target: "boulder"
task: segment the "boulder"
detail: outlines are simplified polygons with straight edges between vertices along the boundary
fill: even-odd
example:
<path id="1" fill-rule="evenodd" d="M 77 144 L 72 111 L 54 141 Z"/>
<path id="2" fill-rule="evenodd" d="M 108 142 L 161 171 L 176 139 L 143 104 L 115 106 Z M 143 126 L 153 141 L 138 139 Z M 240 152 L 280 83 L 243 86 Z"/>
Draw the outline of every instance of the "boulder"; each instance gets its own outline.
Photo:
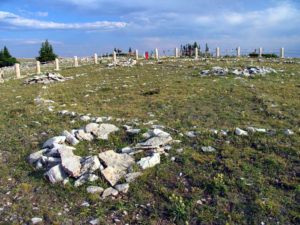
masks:
<path id="1" fill-rule="evenodd" d="M 141 160 L 137 162 L 137 164 L 141 169 L 145 169 L 148 168 L 153 167 L 158 164 L 160 163 L 160 155 L 159 153 L 155 153 L 151 156 L 142 158 Z"/>
<path id="2" fill-rule="evenodd" d="M 48 178 L 52 184 L 63 181 L 67 176 L 65 172 L 63 170 L 61 165 L 60 164 L 53 167 L 47 172 L 45 174 Z"/>

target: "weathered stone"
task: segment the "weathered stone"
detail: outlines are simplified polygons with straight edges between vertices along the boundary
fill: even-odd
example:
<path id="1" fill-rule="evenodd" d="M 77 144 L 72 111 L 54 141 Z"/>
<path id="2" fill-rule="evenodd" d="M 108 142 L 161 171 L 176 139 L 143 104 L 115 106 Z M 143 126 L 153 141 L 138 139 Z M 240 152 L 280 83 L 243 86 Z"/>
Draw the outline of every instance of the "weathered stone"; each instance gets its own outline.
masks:
<path id="1" fill-rule="evenodd" d="M 52 148 L 53 146 L 53 144 L 64 144 L 64 143 L 66 139 L 66 137 L 64 136 L 57 136 L 52 138 L 51 138 L 48 140 L 43 144 L 43 148 Z"/>
<path id="2" fill-rule="evenodd" d="M 129 129 L 125 131 L 127 132 L 126 133 L 130 134 L 131 135 L 135 135 L 140 133 L 141 131 L 141 129 Z"/>
<path id="3" fill-rule="evenodd" d="M 43 164 L 41 158 L 36 162 L 35 168 L 38 170 L 44 169 L 43 168 Z"/>
<path id="4" fill-rule="evenodd" d="M 33 153 L 28 156 L 27 161 L 30 163 L 34 163 L 40 159 L 43 155 L 45 153 L 49 150 L 47 149 L 43 149 L 39 151 Z"/>
<path id="5" fill-rule="evenodd" d="M 106 151 L 99 154 L 99 158 L 104 162 L 107 167 L 112 167 L 116 168 L 120 170 L 125 170 L 133 164 L 135 163 L 134 159 L 130 156 L 127 154 L 121 154 L 117 153 L 112 150 L 108 150 L 110 151 Z"/>
<path id="6" fill-rule="evenodd" d="M 57 165 L 53 167 L 47 172 L 44 174 L 47 176 L 51 183 L 55 183 L 63 181 L 67 176 L 63 170 L 61 165 Z"/>
<path id="7" fill-rule="evenodd" d="M 129 188 L 129 184 L 127 183 L 123 183 L 125 184 L 120 184 L 115 186 L 115 188 L 119 193 L 123 193 L 126 194 L 128 192 Z"/>
<path id="8" fill-rule="evenodd" d="M 133 151 L 135 150 L 130 147 L 125 147 L 123 148 L 122 148 L 121 152 L 124 153 L 130 153 L 135 152 Z"/>
<path id="9" fill-rule="evenodd" d="M 189 131 L 185 133 L 185 135 L 191 138 L 195 138 L 196 136 L 194 131 Z"/>
<path id="10" fill-rule="evenodd" d="M 88 222 L 92 225 L 96 225 L 100 224 L 100 222 L 98 218 L 97 218 L 95 219 L 94 219 Z M 96 62 L 95 64 L 97 64 Z"/>
<path id="11" fill-rule="evenodd" d="M 80 177 L 74 182 L 74 186 L 77 187 L 82 185 L 88 181 L 91 182 L 93 182 L 99 179 L 100 178 L 96 175 L 92 174 L 86 174 Z"/>
<path id="12" fill-rule="evenodd" d="M 75 134 L 76 138 L 80 140 L 92 141 L 94 137 L 93 136 L 93 135 L 89 133 L 85 133 L 83 129 L 79 129 Z"/>
<path id="13" fill-rule="evenodd" d="M 118 195 L 118 191 L 115 189 L 111 187 L 110 187 L 106 189 L 105 189 L 102 195 L 103 198 L 105 198 L 109 196 L 117 196 Z"/>
<path id="14" fill-rule="evenodd" d="M 32 224 L 37 224 L 42 222 L 44 220 L 41 218 L 35 217 L 31 219 Z"/>
<path id="15" fill-rule="evenodd" d="M 48 157 L 42 156 L 41 159 L 42 164 L 46 166 L 48 167 L 46 168 L 52 168 L 50 167 L 56 166 L 56 165 L 61 163 L 61 159 L 60 158 L 52 157 Z"/>
<path id="16" fill-rule="evenodd" d="M 99 160 L 97 156 L 93 156 L 88 158 L 82 163 L 82 167 L 80 171 L 80 175 L 82 175 L 88 173 L 92 173 L 97 170 L 100 169 L 100 170 L 104 169 Z"/>
<path id="17" fill-rule="evenodd" d="M 87 133 L 92 133 L 96 134 L 97 131 L 100 127 L 100 125 L 96 123 L 91 123 L 87 124 L 84 128 L 84 131 Z"/>
<path id="18" fill-rule="evenodd" d="M 235 130 L 235 134 L 241 136 L 248 136 L 248 132 L 243 130 L 239 128 L 236 128 Z"/>
<path id="19" fill-rule="evenodd" d="M 95 186 L 88 186 L 86 189 L 87 192 L 92 194 L 99 193 L 99 194 L 103 192 L 105 190 L 101 187 Z"/>
<path id="20" fill-rule="evenodd" d="M 114 132 L 119 131 L 119 128 L 112 124 L 101 124 L 97 131 L 94 133 L 98 138 L 99 139 L 107 140 L 110 133 Z"/>
<path id="21" fill-rule="evenodd" d="M 129 183 L 133 181 L 138 177 L 142 175 L 142 173 L 140 172 L 132 172 L 134 173 L 129 173 L 125 175 L 125 179 L 127 183 Z"/>
<path id="22" fill-rule="evenodd" d="M 157 137 L 153 137 L 146 141 L 147 142 L 141 143 L 140 144 L 141 147 L 152 148 L 158 148 L 158 147 L 166 145 L 172 141 L 172 137 L 168 136 L 161 136 Z"/>
<path id="23" fill-rule="evenodd" d="M 101 173 L 108 182 L 113 186 L 127 173 L 123 170 L 119 170 L 121 169 L 114 167 L 110 167 L 110 166 L 108 167 L 103 170 L 101 170 Z"/>
<path id="24" fill-rule="evenodd" d="M 137 162 L 137 164 L 141 169 L 145 169 L 148 168 L 153 167 L 158 164 L 160 163 L 160 155 L 159 153 L 155 153 L 151 156 L 142 158 L 141 160 Z"/>
<path id="25" fill-rule="evenodd" d="M 92 119 L 88 116 L 82 116 L 79 118 L 83 121 L 88 121 Z"/>
<path id="26" fill-rule="evenodd" d="M 206 146 L 208 147 L 204 146 L 200 148 L 202 149 L 201 150 L 204 152 L 215 152 L 216 150 L 216 149 L 210 146 Z"/>
<path id="27" fill-rule="evenodd" d="M 62 167 L 66 173 L 67 173 L 74 177 L 78 177 L 79 176 L 81 167 L 80 158 L 79 156 L 74 155 L 72 150 L 66 148 L 64 149 L 59 149 L 58 152 L 61 158 Z"/>
<path id="28" fill-rule="evenodd" d="M 294 135 L 294 132 L 292 131 L 293 130 L 288 129 L 284 130 L 284 134 L 289 135 Z"/>
<path id="29" fill-rule="evenodd" d="M 67 130 L 63 131 L 62 136 L 65 136 L 66 138 L 66 142 L 74 146 L 78 144 L 79 144 L 79 140 L 73 135 L 67 131 L 65 131 Z"/>

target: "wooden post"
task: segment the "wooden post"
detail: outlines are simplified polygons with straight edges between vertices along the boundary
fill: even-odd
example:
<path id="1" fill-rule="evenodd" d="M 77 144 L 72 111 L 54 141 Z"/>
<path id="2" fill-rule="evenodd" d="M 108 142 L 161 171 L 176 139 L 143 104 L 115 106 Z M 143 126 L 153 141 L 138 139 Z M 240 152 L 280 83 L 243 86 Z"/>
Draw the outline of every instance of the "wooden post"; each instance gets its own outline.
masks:
<path id="1" fill-rule="evenodd" d="M 57 57 L 55 60 L 55 70 L 58 71 L 59 69 L 59 61 Z"/>
<path id="2" fill-rule="evenodd" d="M 16 63 L 15 66 L 15 70 L 16 78 L 20 78 L 21 77 L 20 73 L 20 69 L 19 65 L 21 64 Z"/>
<path id="3" fill-rule="evenodd" d="M 135 53 L 136 61 L 138 61 L 138 50 L 135 50 Z"/>
<path id="4" fill-rule="evenodd" d="M 218 46 L 216 49 L 216 56 L 217 58 L 220 57 L 220 51 Z"/>
<path id="5" fill-rule="evenodd" d="M 36 73 L 39 74 L 41 73 L 40 68 L 40 62 L 38 61 L 36 61 Z"/>
<path id="6" fill-rule="evenodd" d="M 98 57 L 96 53 L 94 55 L 94 64 L 98 64 Z"/>
<path id="7" fill-rule="evenodd" d="M 281 48 L 280 51 L 280 58 L 284 58 L 285 57 L 284 54 L 284 48 Z"/>

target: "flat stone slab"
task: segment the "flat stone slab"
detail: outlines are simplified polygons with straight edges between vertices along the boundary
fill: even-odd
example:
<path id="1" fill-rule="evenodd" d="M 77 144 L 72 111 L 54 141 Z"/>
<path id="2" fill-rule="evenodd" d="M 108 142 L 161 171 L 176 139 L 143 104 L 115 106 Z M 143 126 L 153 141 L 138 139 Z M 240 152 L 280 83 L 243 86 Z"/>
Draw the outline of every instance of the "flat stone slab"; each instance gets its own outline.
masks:
<path id="1" fill-rule="evenodd" d="M 127 183 L 123 183 L 125 184 L 120 184 L 115 186 L 115 188 L 119 193 L 123 193 L 126 194 L 128 192 L 129 188 L 129 184 Z"/>
<path id="2" fill-rule="evenodd" d="M 67 176 L 65 172 L 63 170 L 61 165 L 57 165 L 53 167 L 47 172 L 45 174 L 49 179 L 52 184 L 63 181 Z"/>
<path id="3" fill-rule="evenodd" d="M 91 182 L 93 182 L 99 179 L 100 178 L 96 175 L 92 174 L 86 174 L 80 177 L 74 182 L 74 186 L 77 187 L 82 185 L 88 181 Z"/>
<path id="4" fill-rule="evenodd" d="M 51 138 L 44 143 L 42 148 L 52 148 L 54 143 L 59 144 L 64 144 L 64 143 L 66 139 L 66 137 L 64 136 L 58 136 Z"/>
<path id="5" fill-rule="evenodd" d="M 104 169 L 99 160 L 97 156 L 93 156 L 88 158 L 82 163 L 81 171 L 80 169 L 80 175 L 82 175 L 88 173 L 92 173 L 97 170 L 100 169 Z"/>
<path id="6" fill-rule="evenodd" d="M 172 137 L 170 136 L 160 136 L 156 137 L 153 137 L 149 139 L 145 142 L 144 143 L 140 143 L 139 146 L 147 148 L 158 148 L 158 147 L 166 145 L 172 141 Z"/>
<path id="7" fill-rule="evenodd" d="M 123 170 L 121 170 L 115 167 L 110 167 L 110 166 L 108 167 L 103 170 L 101 170 L 101 173 L 104 177 L 110 184 L 111 185 L 113 186 L 127 173 Z"/>
<path id="8" fill-rule="evenodd" d="M 65 172 L 74 177 L 78 177 L 80 174 L 81 165 L 80 160 L 81 157 L 74 155 L 72 150 L 68 149 L 69 148 L 65 148 L 63 149 L 59 149 L 58 152 L 61 158 L 61 165 Z"/>
<path id="9" fill-rule="evenodd" d="M 79 144 L 79 140 L 73 135 L 67 131 L 65 131 L 67 130 L 63 131 L 62 136 L 65 136 L 66 138 L 66 142 L 74 146 L 78 144 Z"/>
<path id="10" fill-rule="evenodd" d="M 47 149 L 43 149 L 39 151 L 33 153 L 28 156 L 27 161 L 30 163 L 34 163 L 40 159 L 43 155 L 45 153 L 49 150 Z"/>
<path id="11" fill-rule="evenodd" d="M 121 154 L 117 153 L 112 150 L 108 150 L 110 151 L 106 151 L 99 154 L 98 157 L 104 162 L 107 167 L 113 167 L 118 169 L 119 170 L 125 170 L 136 162 L 134 160 L 132 157 L 127 154 Z"/>
<path id="12" fill-rule="evenodd" d="M 91 123 L 87 124 L 84 128 L 84 131 L 87 133 L 95 133 L 95 135 L 97 131 L 100 127 L 100 125 L 96 123 Z"/>
<path id="13" fill-rule="evenodd" d="M 111 187 L 110 187 L 106 189 L 105 189 L 102 195 L 103 198 L 105 198 L 109 196 L 117 196 L 118 195 L 118 191 L 115 189 Z"/>
<path id="14" fill-rule="evenodd" d="M 94 186 L 88 186 L 86 189 L 87 192 L 93 194 L 97 193 L 101 194 L 104 190 L 102 187 Z"/>
<path id="15" fill-rule="evenodd" d="M 119 128 L 112 124 L 101 124 L 99 128 L 94 133 L 98 138 L 99 139 L 107 140 L 110 133 L 114 132 L 119 131 Z"/>

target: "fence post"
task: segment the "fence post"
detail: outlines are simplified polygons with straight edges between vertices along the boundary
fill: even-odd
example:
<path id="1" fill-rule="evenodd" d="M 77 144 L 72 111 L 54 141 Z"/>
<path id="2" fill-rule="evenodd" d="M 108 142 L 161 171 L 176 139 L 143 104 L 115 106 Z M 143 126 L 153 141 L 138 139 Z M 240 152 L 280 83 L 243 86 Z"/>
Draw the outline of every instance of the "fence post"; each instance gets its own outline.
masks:
<path id="1" fill-rule="evenodd" d="M 59 61 L 57 57 L 55 60 L 55 70 L 58 71 L 59 69 Z"/>
<path id="2" fill-rule="evenodd" d="M 114 50 L 113 55 L 113 63 L 116 64 L 117 62 L 116 52 Z"/>
<path id="3" fill-rule="evenodd" d="M 138 61 L 138 50 L 135 50 L 135 53 L 136 61 Z"/>
<path id="4" fill-rule="evenodd" d="M 3 72 L 0 67 L 0 83 L 3 83 L 4 82 L 3 77 Z"/>
<path id="5" fill-rule="evenodd" d="M 280 51 L 280 58 L 284 58 L 284 48 L 281 48 Z"/>
<path id="6" fill-rule="evenodd" d="M 155 52 L 155 59 L 158 60 L 159 58 L 158 53 L 158 49 L 156 47 Z"/>
<path id="7" fill-rule="evenodd" d="M 77 56 L 74 56 L 74 60 L 73 58 L 74 63 L 74 67 L 78 67 L 78 63 Z"/>
<path id="8" fill-rule="evenodd" d="M 217 59 L 220 55 L 220 51 L 218 46 L 216 49 L 216 57 Z"/>
<path id="9" fill-rule="evenodd" d="M 85 62 L 88 63 L 89 61 L 88 57 L 85 57 Z"/>
<path id="10" fill-rule="evenodd" d="M 259 48 L 259 57 L 262 57 L 262 48 Z"/>
<path id="11" fill-rule="evenodd" d="M 237 49 L 237 57 L 240 57 L 240 46 L 238 46 Z"/>
<path id="12" fill-rule="evenodd" d="M 39 74 L 41 73 L 40 68 L 40 61 L 36 61 L 36 73 Z"/>
<path id="13" fill-rule="evenodd" d="M 15 65 L 15 70 L 16 78 L 20 78 L 21 77 L 20 72 L 20 66 L 19 68 L 20 65 L 21 64 L 17 63 Z"/>
<path id="14" fill-rule="evenodd" d="M 198 48 L 197 47 L 194 49 L 195 53 L 195 59 L 199 58 L 198 57 Z"/>
<path id="15" fill-rule="evenodd" d="M 94 64 L 98 64 L 98 57 L 96 53 L 94 55 Z"/>

